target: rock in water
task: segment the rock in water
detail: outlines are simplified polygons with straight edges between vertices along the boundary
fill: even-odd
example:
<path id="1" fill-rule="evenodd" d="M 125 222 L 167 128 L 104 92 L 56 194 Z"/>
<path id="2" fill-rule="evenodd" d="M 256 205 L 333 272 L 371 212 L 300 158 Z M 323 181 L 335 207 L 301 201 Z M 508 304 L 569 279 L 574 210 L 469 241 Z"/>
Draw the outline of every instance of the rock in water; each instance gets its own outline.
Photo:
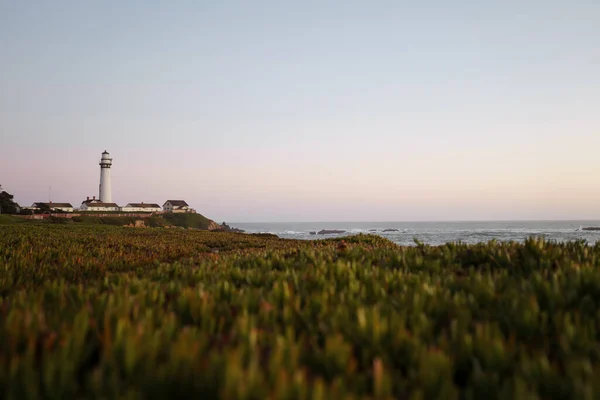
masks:
<path id="1" fill-rule="evenodd" d="M 209 230 L 225 232 L 241 233 L 245 233 L 245 231 L 240 229 L 234 228 L 224 222 L 220 225 L 218 225 L 218 223 L 214 229 L 211 229 L 209 226 Z"/>
<path id="2" fill-rule="evenodd" d="M 383 232 L 399 232 L 399 230 L 397 229 L 384 229 Z"/>
<path id="3" fill-rule="evenodd" d="M 329 234 L 339 234 L 347 232 L 343 230 L 328 230 L 324 229 L 320 231 L 316 234 L 322 235 Z"/>

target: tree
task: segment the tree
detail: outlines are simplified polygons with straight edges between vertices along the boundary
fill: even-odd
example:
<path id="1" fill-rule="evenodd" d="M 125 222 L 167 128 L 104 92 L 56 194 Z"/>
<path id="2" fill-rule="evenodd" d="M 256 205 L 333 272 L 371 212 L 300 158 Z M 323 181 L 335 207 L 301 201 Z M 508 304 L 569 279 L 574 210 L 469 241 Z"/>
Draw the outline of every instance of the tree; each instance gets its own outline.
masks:
<path id="1" fill-rule="evenodd" d="M 13 200 L 14 196 L 1 189 L 2 188 L 0 184 L 0 213 L 7 214 L 17 214 L 18 210 L 17 205 Z"/>

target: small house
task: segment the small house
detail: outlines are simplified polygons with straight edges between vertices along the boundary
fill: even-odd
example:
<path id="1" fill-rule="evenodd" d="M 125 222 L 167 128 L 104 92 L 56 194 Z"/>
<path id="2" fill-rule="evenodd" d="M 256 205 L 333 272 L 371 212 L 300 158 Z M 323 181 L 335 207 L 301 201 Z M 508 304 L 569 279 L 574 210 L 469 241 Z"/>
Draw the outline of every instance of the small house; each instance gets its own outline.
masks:
<path id="1" fill-rule="evenodd" d="M 119 206 L 115 203 L 90 202 L 83 202 L 80 208 L 81 211 L 98 212 L 116 212 L 120 211 Z"/>
<path id="2" fill-rule="evenodd" d="M 73 206 L 69 203 L 42 202 L 35 202 L 31 207 L 33 210 L 45 212 L 49 212 L 68 213 L 75 211 L 74 210 Z"/>
<path id="3" fill-rule="evenodd" d="M 142 202 L 140 203 L 129 203 L 125 206 L 120 208 L 122 212 L 160 212 L 161 208 L 158 204 L 154 203 L 146 203 Z"/>
<path id="4" fill-rule="evenodd" d="M 165 212 L 176 213 L 195 213 L 195 210 L 191 208 L 184 200 L 167 200 L 162 207 Z"/>

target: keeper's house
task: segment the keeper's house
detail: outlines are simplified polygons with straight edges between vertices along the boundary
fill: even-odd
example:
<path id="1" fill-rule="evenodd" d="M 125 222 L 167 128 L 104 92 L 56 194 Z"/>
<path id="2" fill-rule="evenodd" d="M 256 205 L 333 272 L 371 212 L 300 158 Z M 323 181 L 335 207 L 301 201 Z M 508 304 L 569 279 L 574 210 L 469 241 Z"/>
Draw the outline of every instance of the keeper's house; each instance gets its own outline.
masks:
<path id="1" fill-rule="evenodd" d="M 146 203 L 142 202 L 140 203 L 130 203 L 123 207 L 121 207 L 121 212 L 128 212 L 126 213 L 135 212 L 159 212 L 163 209 L 157 204 L 153 203 Z"/>
<path id="2" fill-rule="evenodd" d="M 189 207 L 189 206 L 185 201 L 181 200 L 167 200 L 162 207 L 165 212 L 176 213 L 195 213 L 195 210 Z"/>
<path id="3" fill-rule="evenodd" d="M 30 207 L 34 211 L 40 211 L 45 212 L 43 211 L 70 213 L 74 211 L 73 206 L 69 203 L 42 202 L 36 202 Z"/>
<path id="4" fill-rule="evenodd" d="M 116 212 L 120 211 L 120 207 L 115 203 L 90 202 L 83 202 L 80 208 L 81 211 L 106 212 Z"/>

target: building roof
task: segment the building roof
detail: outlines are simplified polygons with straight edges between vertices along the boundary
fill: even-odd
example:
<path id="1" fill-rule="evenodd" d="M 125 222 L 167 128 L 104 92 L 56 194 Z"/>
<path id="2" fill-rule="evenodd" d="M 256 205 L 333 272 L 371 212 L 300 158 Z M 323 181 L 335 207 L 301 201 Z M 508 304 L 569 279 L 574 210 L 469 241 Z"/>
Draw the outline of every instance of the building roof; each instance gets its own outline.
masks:
<path id="1" fill-rule="evenodd" d="M 99 203 L 100 203 L 102 202 L 98 199 L 94 199 L 96 198 L 92 199 L 88 199 L 83 201 L 82 204 Z"/>
<path id="2" fill-rule="evenodd" d="M 109 154 L 106 150 L 101 154 Z"/>
<path id="3" fill-rule="evenodd" d="M 60 208 L 73 208 L 73 206 L 69 203 L 65 203 L 45 202 L 37 202 L 32 206 L 39 207 Z"/>
<path id="4" fill-rule="evenodd" d="M 153 203 L 131 203 L 127 204 L 127 207 L 142 208 L 159 208 L 161 207 L 157 204 Z"/>
<path id="5" fill-rule="evenodd" d="M 169 203 L 173 206 L 181 207 L 184 206 L 190 206 L 183 200 L 167 200 L 164 204 Z"/>
<path id="6" fill-rule="evenodd" d="M 88 203 L 87 206 L 89 208 L 112 208 L 117 207 L 119 206 L 115 203 Z"/>

